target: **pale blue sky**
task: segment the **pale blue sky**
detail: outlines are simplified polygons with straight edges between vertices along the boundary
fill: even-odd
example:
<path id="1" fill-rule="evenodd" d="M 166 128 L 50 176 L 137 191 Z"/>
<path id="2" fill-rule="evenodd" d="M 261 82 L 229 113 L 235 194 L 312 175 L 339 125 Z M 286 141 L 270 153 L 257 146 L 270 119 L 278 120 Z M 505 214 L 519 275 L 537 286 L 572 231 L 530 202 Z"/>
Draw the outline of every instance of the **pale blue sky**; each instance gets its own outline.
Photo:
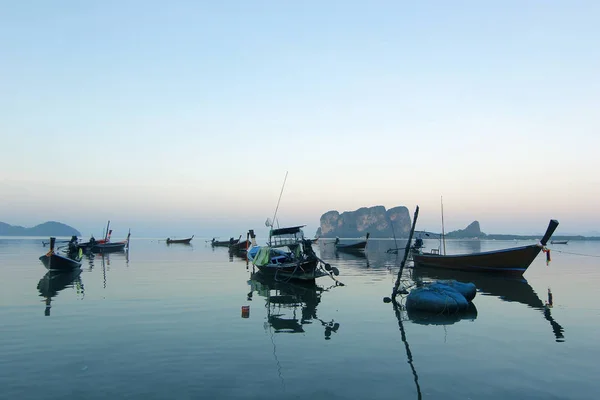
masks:
<path id="1" fill-rule="evenodd" d="M 600 230 L 600 162 L 597 153 L 600 146 L 600 2 L 594 1 L 213 1 L 39 1 L 3 2 L 0 6 L 0 133 L 2 137 L 0 164 L 0 221 L 29 226 L 51 219 L 66 222 L 86 233 L 99 232 L 108 218 L 126 234 L 127 227 L 144 235 L 238 235 L 272 217 L 286 169 L 289 175 L 279 212 L 281 224 L 308 224 L 312 236 L 322 213 L 332 209 L 343 211 L 371 205 L 421 207 L 420 229 L 439 229 L 439 199 L 444 195 L 446 229 L 458 229 L 477 219 L 488 233 L 525 233 L 542 231 L 550 218 L 559 218 L 564 233 Z"/>

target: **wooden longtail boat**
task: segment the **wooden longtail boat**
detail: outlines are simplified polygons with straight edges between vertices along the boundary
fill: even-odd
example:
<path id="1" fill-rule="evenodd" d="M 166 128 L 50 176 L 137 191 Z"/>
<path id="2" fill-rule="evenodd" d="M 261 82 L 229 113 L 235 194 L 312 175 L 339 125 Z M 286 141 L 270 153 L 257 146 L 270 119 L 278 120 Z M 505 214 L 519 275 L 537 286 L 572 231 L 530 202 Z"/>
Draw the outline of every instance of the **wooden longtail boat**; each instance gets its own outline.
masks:
<path id="1" fill-rule="evenodd" d="M 283 228 L 271 229 L 269 235 L 269 240 L 266 246 L 256 246 L 253 241 L 253 246 L 248 252 L 248 258 L 259 271 L 278 280 L 286 281 L 293 279 L 307 281 L 314 281 L 316 278 L 328 275 L 320 266 L 321 261 L 314 252 L 311 241 L 304 238 L 302 228 L 305 225 Z M 333 271 L 339 273 L 335 267 L 328 266 Z"/>
<path id="2" fill-rule="evenodd" d="M 568 240 L 553 240 L 552 239 L 551 244 L 567 244 L 568 242 Z"/>
<path id="3" fill-rule="evenodd" d="M 232 236 L 229 240 L 225 241 L 217 241 L 215 237 L 211 240 L 211 244 L 212 246 L 225 247 L 231 246 L 236 244 L 240 242 L 241 236 L 237 239 L 234 239 Z"/>
<path id="4" fill-rule="evenodd" d="M 110 231 L 104 243 L 100 243 L 92 245 L 90 249 L 91 253 L 99 253 L 103 254 L 117 252 L 121 252 L 128 248 L 130 237 L 130 230 L 127 237 L 124 241 L 116 242 L 110 242 L 110 233 L 113 231 Z"/>
<path id="5" fill-rule="evenodd" d="M 167 238 L 166 241 L 167 244 L 190 244 L 191 240 L 193 239 L 194 235 L 192 237 L 185 239 L 173 239 Z"/>
<path id="6" fill-rule="evenodd" d="M 539 244 L 478 253 L 453 255 L 446 255 L 418 252 L 413 253 L 413 257 L 415 268 L 424 267 L 442 268 L 455 270 L 484 272 L 517 275 L 522 275 L 537 256 L 542 250 L 547 251 L 545 247 L 550 238 L 559 224 L 557 220 L 551 220 L 549 224 L 546 232 Z"/>
<path id="7" fill-rule="evenodd" d="M 354 243 L 350 244 L 341 244 L 339 238 L 336 238 L 335 242 L 335 246 L 336 250 L 341 251 L 351 251 L 349 252 L 365 251 L 370 234 L 368 232 L 366 235 L 366 240 L 364 241 Z"/>
<path id="8" fill-rule="evenodd" d="M 71 271 L 81 267 L 80 258 L 79 260 L 71 258 L 58 254 L 54 250 L 55 238 L 51 236 L 50 241 L 50 248 L 49 252 L 39 257 L 39 259 L 47 269 L 55 271 Z"/>

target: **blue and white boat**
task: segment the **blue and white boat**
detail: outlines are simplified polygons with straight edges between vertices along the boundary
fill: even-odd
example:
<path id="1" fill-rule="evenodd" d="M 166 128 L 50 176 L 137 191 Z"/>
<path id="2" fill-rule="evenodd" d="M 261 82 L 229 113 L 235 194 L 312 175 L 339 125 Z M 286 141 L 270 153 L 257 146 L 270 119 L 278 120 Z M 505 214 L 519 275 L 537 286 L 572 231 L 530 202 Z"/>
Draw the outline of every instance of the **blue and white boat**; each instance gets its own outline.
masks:
<path id="1" fill-rule="evenodd" d="M 329 270 L 338 275 L 337 268 L 333 267 L 319 259 L 312 248 L 312 240 L 304 238 L 302 229 L 305 225 L 284 228 L 270 229 L 267 245 L 263 246 L 256 245 L 255 237 L 251 237 L 252 246 L 247 253 L 248 259 L 260 272 L 273 277 L 277 280 L 282 280 L 286 281 L 292 279 L 307 281 L 313 281 L 319 277 L 327 275 Z"/>

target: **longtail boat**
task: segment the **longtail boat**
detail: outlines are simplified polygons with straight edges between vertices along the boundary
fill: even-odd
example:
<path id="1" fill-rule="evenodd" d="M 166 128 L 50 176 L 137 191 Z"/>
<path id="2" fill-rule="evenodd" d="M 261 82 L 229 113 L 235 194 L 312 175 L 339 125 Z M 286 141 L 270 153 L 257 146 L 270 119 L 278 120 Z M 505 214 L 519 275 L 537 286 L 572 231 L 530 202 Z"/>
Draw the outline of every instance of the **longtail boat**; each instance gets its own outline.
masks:
<path id="1" fill-rule="evenodd" d="M 319 277 L 329 275 L 331 270 L 335 275 L 340 274 L 336 268 L 324 263 L 324 270 L 321 266 L 322 262 L 316 255 L 312 247 L 311 240 L 303 238 L 302 226 L 271 229 L 269 233 L 269 240 L 266 246 L 257 246 L 253 238 L 252 248 L 248 250 L 247 257 L 259 271 L 278 280 L 286 281 L 293 279 L 307 281 L 313 281 Z"/>
<path id="2" fill-rule="evenodd" d="M 130 236 L 130 230 L 126 239 L 122 241 L 118 242 L 110 242 L 110 238 L 112 231 L 111 229 L 106 237 L 106 238 L 104 243 L 98 243 L 92 244 L 89 248 L 92 253 L 99 253 L 103 254 L 117 252 L 121 252 L 125 250 L 125 248 L 129 246 Z"/>
<path id="3" fill-rule="evenodd" d="M 217 247 L 226 247 L 234 245 L 240 242 L 241 236 L 237 239 L 235 239 L 232 237 L 226 241 L 217 241 L 214 237 L 211 241 L 211 245 Z"/>
<path id="4" fill-rule="evenodd" d="M 335 242 L 335 246 L 336 250 L 340 251 L 344 251 L 357 252 L 365 251 L 370 234 L 368 232 L 366 235 L 366 239 L 367 240 L 349 244 L 341 244 L 339 238 L 336 238 Z"/>
<path id="5" fill-rule="evenodd" d="M 173 239 L 167 238 L 166 241 L 167 244 L 190 244 L 191 240 L 193 239 L 194 235 L 192 237 L 185 239 Z"/>
<path id="6" fill-rule="evenodd" d="M 71 271 L 81 267 L 81 254 L 77 254 L 79 259 L 67 257 L 56 253 L 54 247 L 56 238 L 51 237 L 49 242 L 50 246 L 49 252 L 39 257 L 39 259 L 48 270 L 59 271 Z"/>
<path id="7" fill-rule="evenodd" d="M 549 257 L 549 250 L 545 247 L 558 225 L 558 220 L 551 220 L 545 233 L 539 244 L 530 245 L 512 248 L 483 252 L 467 254 L 448 255 L 436 253 L 426 253 L 419 251 L 412 254 L 415 268 L 426 267 L 441 268 L 455 270 L 484 272 L 515 275 L 521 276 L 537 256 L 543 250 Z"/>

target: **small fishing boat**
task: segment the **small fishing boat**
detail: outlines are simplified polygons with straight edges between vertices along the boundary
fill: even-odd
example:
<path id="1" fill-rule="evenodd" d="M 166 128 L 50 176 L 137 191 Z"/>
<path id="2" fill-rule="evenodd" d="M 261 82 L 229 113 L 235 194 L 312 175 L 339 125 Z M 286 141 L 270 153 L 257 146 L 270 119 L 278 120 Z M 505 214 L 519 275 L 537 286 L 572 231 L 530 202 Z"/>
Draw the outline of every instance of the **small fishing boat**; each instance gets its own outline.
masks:
<path id="1" fill-rule="evenodd" d="M 127 240 L 119 242 L 110 242 L 99 244 L 94 245 L 90 248 L 92 253 L 100 253 L 104 254 L 107 253 L 120 252 L 124 251 L 128 245 L 129 239 L 129 235 Z"/>
<path id="2" fill-rule="evenodd" d="M 278 280 L 287 281 L 291 279 L 313 281 L 319 277 L 328 275 L 330 270 L 336 275 L 340 274 L 336 267 L 332 267 L 319 259 L 312 248 L 311 240 L 304 238 L 302 229 L 305 225 L 282 228 L 271 229 L 269 233 L 269 239 L 266 246 L 257 246 L 253 238 L 252 246 L 248 251 L 248 260 L 261 272 Z"/>
<path id="3" fill-rule="evenodd" d="M 248 250 L 247 249 L 251 247 L 251 243 L 249 240 L 247 240 L 242 241 L 229 246 L 230 251 L 236 253 L 244 253 Z"/>
<path id="4" fill-rule="evenodd" d="M 51 237 L 49 242 L 50 246 L 49 252 L 39 257 L 39 259 L 48 270 L 59 271 L 71 271 L 81 267 L 81 251 L 78 255 L 78 259 L 65 256 L 56 253 L 54 247 L 56 238 Z"/>
<path id="5" fill-rule="evenodd" d="M 476 253 L 451 255 L 439 254 L 439 251 L 429 253 L 425 253 L 420 250 L 413 252 L 412 256 L 415 268 L 424 267 L 442 268 L 455 270 L 484 272 L 517 275 L 522 275 L 541 251 L 544 251 L 549 258 L 549 250 L 545 247 L 550 238 L 559 224 L 557 220 L 551 220 L 545 233 L 539 244 L 530 245 L 519 247 Z"/>
<path id="6" fill-rule="evenodd" d="M 341 244 L 340 241 L 339 237 L 336 237 L 335 244 L 335 246 L 336 250 L 340 251 L 344 251 L 357 252 L 357 251 L 364 252 L 370 235 L 370 233 L 366 233 L 366 239 L 367 240 L 349 244 Z"/>
<path id="7" fill-rule="evenodd" d="M 237 240 L 232 237 L 226 241 L 217 241 L 214 237 L 211 241 L 211 245 L 214 247 L 228 247 L 236 244 L 239 243 L 239 242 L 241 238 L 241 234 L 240 236 Z"/>
<path id="8" fill-rule="evenodd" d="M 567 244 L 568 242 L 568 240 L 553 240 L 552 239 L 551 244 Z"/>
<path id="9" fill-rule="evenodd" d="M 104 243 L 95 243 L 88 247 L 89 251 L 93 253 L 99 253 L 103 254 L 117 252 L 121 252 L 128 248 L 130 239 L 130 231 L 129 231 L 126 239 L 122 241 L 116 242 L 111 242 L 110 239 L 112 233 L 111 229 L 105 239 Z"/>
<path id="10" fill-rule="evenodd" d="M 185 239 L 173 239 L 167 238 L 166 241 L 167 244 L 190 244 L 191 240 L 193 239 L 194 235 L 192 237 Z"/>

